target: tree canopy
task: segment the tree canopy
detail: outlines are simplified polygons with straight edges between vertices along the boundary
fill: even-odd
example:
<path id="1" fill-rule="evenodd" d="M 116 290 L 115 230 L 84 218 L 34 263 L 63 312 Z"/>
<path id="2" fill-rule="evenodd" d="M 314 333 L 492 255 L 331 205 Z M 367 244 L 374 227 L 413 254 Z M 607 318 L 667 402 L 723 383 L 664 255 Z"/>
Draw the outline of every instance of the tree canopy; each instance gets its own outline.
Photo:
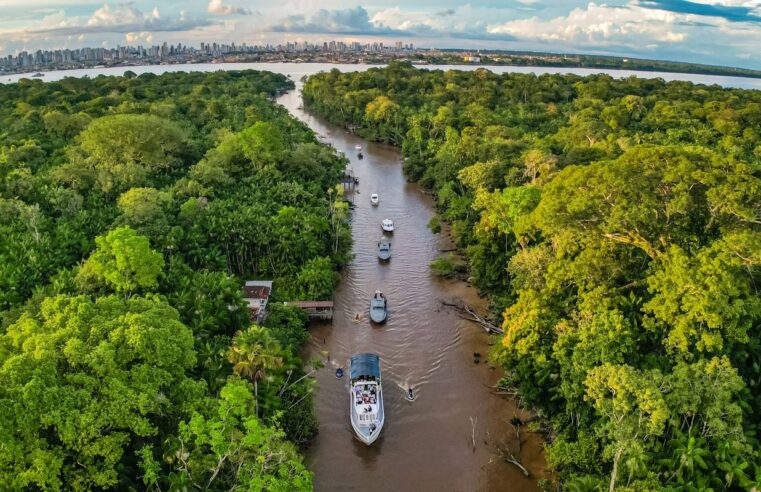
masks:
<path id="1" fill-rule="evenodd" d="M 330 297 L 338 270 L 349 260 L 350 238 L 347 220 L 333 191 L 346 162 L 270 99 L 293 85 L 286 77 L 260 71 L 105 77 L 2 85 L 0 98 L 0 304 L 0 484 L 12 490 L 191 490 L 310 490 L 313 484 L 298 452 L 317 432 L 312 403 L 314 380 L 298 353 L 307 336 L 305 315 L 278 302 L 311 296 Z M 261 326 L 253 326 L 241 290 L 244 279 L 273 278 L 272 316 Z M 240 346 L 245 348 L 239 361 L 228 356 Z M 243 370 L 244 358 L 253 372 Z"/>

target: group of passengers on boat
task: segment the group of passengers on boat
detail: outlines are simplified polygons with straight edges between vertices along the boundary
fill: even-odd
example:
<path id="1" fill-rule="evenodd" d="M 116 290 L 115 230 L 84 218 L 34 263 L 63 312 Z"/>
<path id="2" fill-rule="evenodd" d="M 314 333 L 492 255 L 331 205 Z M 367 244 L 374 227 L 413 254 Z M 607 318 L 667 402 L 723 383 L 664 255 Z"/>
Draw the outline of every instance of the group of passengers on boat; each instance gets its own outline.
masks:
<path id="1" fill-rule="evenodd" d="M 373 405 L 377 404 L 377 395 L 375 385 L 363 385 L 361 388 L 358 384 L 355 388 L 355 401 L 357 406 L 364 405 Z M 373 411 L 371 407 L 367 407 L 369 408 L 365 408 L 365 412 Z"/>

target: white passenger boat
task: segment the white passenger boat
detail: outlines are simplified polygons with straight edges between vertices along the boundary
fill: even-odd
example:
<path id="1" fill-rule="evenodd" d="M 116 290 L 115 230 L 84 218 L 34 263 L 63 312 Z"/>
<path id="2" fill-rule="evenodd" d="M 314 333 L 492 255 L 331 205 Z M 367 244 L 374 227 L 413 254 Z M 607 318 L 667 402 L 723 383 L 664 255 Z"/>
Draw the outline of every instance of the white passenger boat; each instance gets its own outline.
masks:
<path id="1" fill-rule="evenodd" d="M 393 232 L 394 230 L 394 224 L 392 220 L 388 219 L 384 219 L 381 224 L 382 230 L 386 232 Z"/>
<path id="2" fill-rule="evenodd" d="M 376 193 L 372 193 L 370 199 L 371 203 L 373 206 L 377 206 L 379 203 L 379 195 Z"/>
<path id="3" fill-rule="evenodd" d="M 350 407 L 351 423 L 357 437 L 363 442 L 368 445 L 372 444 L 378 437 L 384 424 L 384 410 L 382 394 L 380 360 L 379 355 L 372 353 L 361 353 L 352 356 L 350 362 L 351 393 L 350 398 Z"/>
<path id="4" fill-rule="evenodd" d="M 354 148 L 358 151 L 362 150 L 362 146 L 360 144 L 356 144 Z"/>

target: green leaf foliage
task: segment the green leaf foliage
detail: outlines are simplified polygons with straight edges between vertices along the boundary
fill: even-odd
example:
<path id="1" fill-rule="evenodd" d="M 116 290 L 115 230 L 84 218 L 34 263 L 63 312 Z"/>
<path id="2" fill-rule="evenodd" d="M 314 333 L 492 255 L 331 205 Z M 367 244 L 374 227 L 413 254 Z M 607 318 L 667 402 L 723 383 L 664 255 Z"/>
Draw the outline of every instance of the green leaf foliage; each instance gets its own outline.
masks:
<path id="1" fill-rule="evenodd" d="M 298 355 L 308 336 L 305 314 L 277 303 L 302 298 L 331 298 L 337 271 L 348 261 L 351 242 L 346 206 L 334 192 L 347 161 L 319 142 L 308 128 L 271 99 L 294 84 L 284 76 L 265 72 L 240 72 L 147 74 L 6 84 L 0 92 L 0 392 L 0 490 L 310 490 L 313 483 L 297 452 L 314 437 L 317 427 L 312 405 L 314 375 Z M 244 279 L 274 279 L 275 285 L 266 327 L 251 327 L 251 317 L 240 291 Z"/>

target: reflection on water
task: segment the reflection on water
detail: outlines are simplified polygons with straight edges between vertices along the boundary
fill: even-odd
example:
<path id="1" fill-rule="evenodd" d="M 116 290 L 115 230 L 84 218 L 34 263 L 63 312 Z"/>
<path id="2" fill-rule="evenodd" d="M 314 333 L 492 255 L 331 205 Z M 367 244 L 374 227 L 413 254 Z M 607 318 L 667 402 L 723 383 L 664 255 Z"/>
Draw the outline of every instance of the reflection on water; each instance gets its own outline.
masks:
<path id="1" fill-rule="evenodd" d="M 475 366 L 472 352 L 488 353 L 487 338 L 479 329 L 441 306 L 440 299 L 464 298 L 471 305 L 481 302 L 475 290 L 457 281 L 442 281 L 432 276 L 428 266 L 448 240 L 432 234 L 426 227 L 433 213 L 431 200 L 414 185 L 407 183 L 402 173 L 400 152 L 392 147 L 363 141 L 341 129 L 324 123 L 299 109 L 301 103 L 298 90 L 280 97 L 279 102 L 348 157 L 360 183 L 352 219 L 355 258 L 345 270 L 335 295 L 334 322 L 312 325 L 308 357 L 320 356 L 328 365 L 317 373 L 319 388 L 315 401 L 320 434 L 306 454 L 318 490 L 463 490 L 534 490 L 536 485 L 493 454 L 495 444 L 510 431 L 506 422 L 517 413 L 512 403 L 496 396 L 491 388 L 499 374 L 485 362 Z M 354 438 L 349 418 L 348 378 L 335 378 L 336 367 L 347 367 L 351 353 L 373 351 L 381 355 L 386 419 L 381 436 L 370 448 Z M 377 288 L 384 292 L 388 300 L 388 321 L 383 325 L 371 325 L 368 315 L 369 301 Z M 394 220 L 395 230 L 391 238 L 394 254 L 389 263 L 377 259 L 377 241 L 382 237 L 381 222 L 385 217 Z M 523 462 L 536 471 L 542 462 L 540 444 L 535 440 L 524 445 Z M 415 387 L 415 402 L 405 399 L 407 388 Z M 380 194 L 380 206 L 371 206 L 370 194 Z M 356 144 L 362 145 L 363 159 L 356 158 Z M 471 440 L 474 433 L 477 445 L 474 452 Z M 361 321 L 355 322 L 356 313 L 362 314 Z"/>

